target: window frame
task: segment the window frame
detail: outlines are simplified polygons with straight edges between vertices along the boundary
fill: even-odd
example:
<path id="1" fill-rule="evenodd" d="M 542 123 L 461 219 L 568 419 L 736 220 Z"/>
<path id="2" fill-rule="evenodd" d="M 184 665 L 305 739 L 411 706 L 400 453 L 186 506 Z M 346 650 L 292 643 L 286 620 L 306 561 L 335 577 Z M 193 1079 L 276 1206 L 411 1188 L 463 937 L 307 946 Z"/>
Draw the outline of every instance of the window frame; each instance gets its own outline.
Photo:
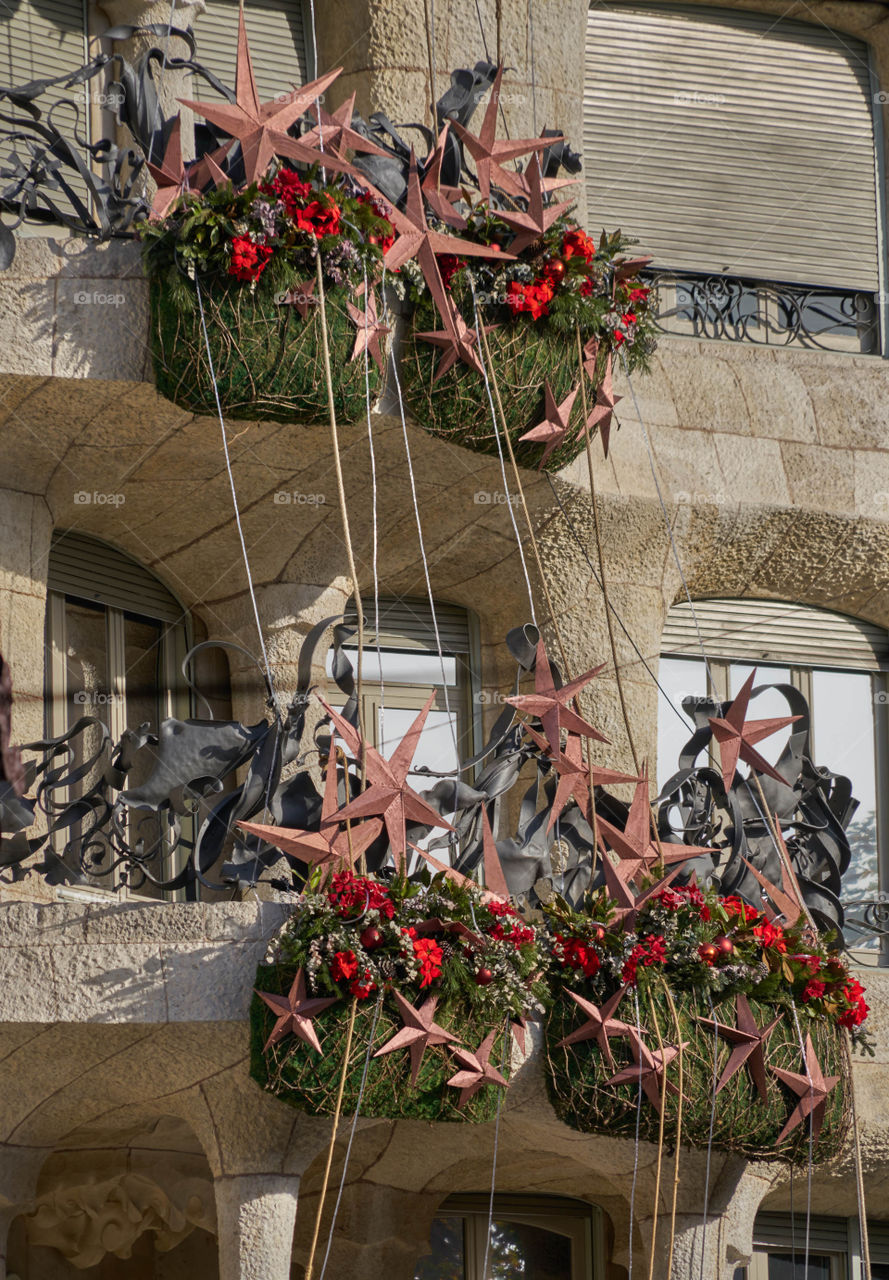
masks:
<path id="1" fill-rule="evenodd" d="M 806 1228 L 806 1215 L 765 1211 L 758 1214 L 754 1223 L 753 1246 L 750 1265 L 736 1269 L 744 1280 L 768 1280 L 768 1258 L 774 1255 L 804 1259 Z M 858 1217 L 835 1218 L 812 1215 L 809 1226 L 809 1255 L 827 1256 L 831 1259 L 830 1280 L 863 1280 L 864 1272 L 860 1223 Z M 868 1229 L 871 1263 L 883 1267 L 889 1267 L 889 1230 L 885 1223 L 869 1222 Z M 788 1236 L 794 1239 L 795 1247 L 791 1246 Z"/>

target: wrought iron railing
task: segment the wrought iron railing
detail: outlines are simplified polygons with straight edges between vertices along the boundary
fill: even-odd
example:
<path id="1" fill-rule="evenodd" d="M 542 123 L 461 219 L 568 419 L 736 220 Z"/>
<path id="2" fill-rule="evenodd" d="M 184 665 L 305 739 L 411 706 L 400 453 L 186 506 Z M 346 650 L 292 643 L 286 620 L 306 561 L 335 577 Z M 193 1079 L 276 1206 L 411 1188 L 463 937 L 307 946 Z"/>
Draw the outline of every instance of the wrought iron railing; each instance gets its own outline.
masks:
<path id="1" fill-rule="evenodd" d="M 765 281 L 734 276 L 653 269 L 647 273 L 647 282 L 653 290 L 653 304 L 658 326 L 666 334 L 752 343 L 767 346 L 794 346 L 838 352 L 880 353 L 880 340 L 877 295 L 859 291 Z"/>

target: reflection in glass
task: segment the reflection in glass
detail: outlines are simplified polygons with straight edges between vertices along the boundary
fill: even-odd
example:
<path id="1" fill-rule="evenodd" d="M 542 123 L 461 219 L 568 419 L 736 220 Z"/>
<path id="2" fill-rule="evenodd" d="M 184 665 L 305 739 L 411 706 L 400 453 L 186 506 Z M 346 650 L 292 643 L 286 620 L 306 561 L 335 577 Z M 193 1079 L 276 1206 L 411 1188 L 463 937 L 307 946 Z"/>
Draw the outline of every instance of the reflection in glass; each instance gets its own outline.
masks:
<path id="1" fill-rule="evenodd" d="M 490 1280 L 563 1280 L 571 1275 L 571 1240 L 543 1228 L 523 1223 L 495 1221 L 492 1226 L 489 1261 Z"/>
<path id="2" fill-rule="evenodd" d="M 661 657 L 658 670 L 658 680 L 661 687 L 658 696 L 658 789 L 679 769 L 679 754 L 694 732 L 694 724 L 682 708 L 683 700 L 688 697 L 703 697 L 706 693 L 706 669 L 702 659 Z"/>
<path id="3" fill-rule="evenodd" d="M 829 1256 L 809 1253 L 807 1268 L 805 1254 L 770 1254 L 768 1258 L 768 1280 L 830 1280 L 831 1260 Z"/>
<path id="4" fill-rule="evenodd" d="M 458 1216 L 437 1218 L 433 1223 L 430 1241 L 430 1253 L 419 1260 L 415 1273 L 415 1280 L 465 1280 L 464 1219 Z"/>

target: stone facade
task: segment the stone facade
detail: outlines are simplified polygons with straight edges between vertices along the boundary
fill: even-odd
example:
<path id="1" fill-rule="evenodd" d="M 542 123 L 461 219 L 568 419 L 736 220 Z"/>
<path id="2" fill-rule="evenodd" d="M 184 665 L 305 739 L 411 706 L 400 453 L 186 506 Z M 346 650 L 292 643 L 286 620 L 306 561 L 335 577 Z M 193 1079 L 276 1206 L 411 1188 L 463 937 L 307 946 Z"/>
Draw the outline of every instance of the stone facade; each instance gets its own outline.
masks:
<path id="1" fill-rule="evenodd" d="M 184 904 L 33 902 L 48 892 L 26 880 L 0 892 L 0 1277 L 39 1278 L 281 1280 L 304 1275 L 329 1135 L 329 1122 L 303 1116 L 260 1092 L 248 1075 L 247 1007 L 256 964 L 285 909 L 275 902 Z M 889 458 L 886 366 L 880 358 L 673 338 L 663 340 L 648 375 L 616 389 L 625 396 L 610 458 L 598 471 L 598 510 L 613 602 L 642 653 L 654 663 L 667 610 L 684 594 L 677 558 L 691 595 L 772 598 L 828 607 L 889 627 Z M 0 280 L 0 648 L 13 669 L 16 741 L 43 736 L 43 634 L 51 531 L 73 527 L 120 547 L 153 571 L 189 608 L 203 636 L 258 647 L 217 422 L 180 411 L 154 391 L 147 345 L 147 288 L 135 246 L 36 236 L 22 239 L 14 266 Z M 318 620 L 342 611 L 349 592 L 327 428 L 244 422 L 231 436 L 231 457 L 260 615 L 279 689 L 292 689 L 301 639 Z M 357 1126 L 327 1277 L 410 1280 L 440 1204 L 451 1194 L 489 1188 L 493 1139 L 488 1129 L 365 1121 Z M 503 633 L 527 618 L 528 601 L 507 511 L 475 496 L 502 488 L 498 463 L 448 445 L 407 424 L 434 594 L 478 616 L 482 687 L 504 687 Z M 614 1139 L 582 1137 L 557 1122 L 545 1095 L 538 1047 L 531 1050 L 505 1103 L 497 1166 L 497 1190 L 581 1197 L 605 1211 L 608 1280 L 627 1276 L 631 1194 L 635 1177 L 634 1266 L 648 1270 L 657 1152 Z M 359 108 L 422 121 L 431 98 L 422 0 L 331 0 L 316 7 L 319 68 L 343 64 L 334 106 L 355 89 Z M 713 1157 L 709 1231 L 701 1232 L 704 1154 L 683 1150 L 673 1274 L 729 1278 L 750 1255 L 757 1208 L 787 1209 L 791 1190 L 782 1168 Z M 579 547 L 540 474 L 524 475 L 528 506 L 546 561 L 572 670 L 599 663 L 609 644 L 600 593 L 587 568 L 593 514 L 584 460 L 557 477 L 556 488 L 585 545 Z M 391 595 L 425 594 L 400 421 L 385 397 L 373 420 L 380 493 L 380 580 Z M 551 0 L 535 7 L 536 114 L 581 138 L 585 4 Z M 854 1067 L 870 1218 L 889 1219 L 889 1125 L 882 1100 L 889 1082 L 889 985 L 881 972 L 867 977 L 878 1056 Z M 511 133 L 531 133 L 527 0 L 482 4 L 525 105 L 505 105 Z M 366 423 L 341 428 L 343 462 L 362 591 L 371 588 L 371 503 Z M 794 16 L 849 32 L 871 44 L 880 83 L 889 83 L 889 22 L 884 4 L 813 0 Z M 481 57 L 474 0 L 453 0 L 436 8 L 435 91 L 442 92 L 449 69 Z M 621 632 L 616 637 L 639 754 L 655 757 L 656 689 Z M 851 1151 L 813 1182 L 815 1211 L 855 1216 Z M 614 744 L 613 767 L 632 764 L 614 680 L 598 679 L 594 718 Z M 247 664 L 232 660 L 233 714 L 249 722 L 262 714 L 263 692 Z M 281 507 L 273 497 L 282 488 L 323 495 L 324 502 Z M 780 0 L 734 0 L 736 8 L 784 14 Z M 666 1236 L 659 1234 L 652 1274 L 667 1280 Z M 123 495 L 118 503 L 80 500 L 82 493 Z M 135 20 L 131 8 L 115 0 L 114 21 Z M 163 22 L 169 12 L 160 3 L 139 13 Z M 338 1183 L 344 1153 L 338 1143 L 331 1176 Z"/>

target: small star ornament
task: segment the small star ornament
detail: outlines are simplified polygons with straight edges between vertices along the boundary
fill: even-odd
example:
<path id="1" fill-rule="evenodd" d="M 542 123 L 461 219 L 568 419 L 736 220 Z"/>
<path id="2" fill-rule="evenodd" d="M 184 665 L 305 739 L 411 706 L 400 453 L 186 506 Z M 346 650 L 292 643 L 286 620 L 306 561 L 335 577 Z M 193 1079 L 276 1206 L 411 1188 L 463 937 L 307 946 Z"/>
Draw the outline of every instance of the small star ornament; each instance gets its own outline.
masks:
<path id="1" fill-rule="evenodd" d="M 553 754 L 561 754 L 561 729 L 604 742 L 609 741 L 594 726 L 586 721 L 568 706 L 581 691 L 605 667 L 604 663 L 556 689 L 543 639 L 538 642 L 534 670 L 535 690 L 533 694 L 515 695 L 505 699 L 506 703 L 525 713 L 540 719 L 547 742 Z"/>
<path id="2" fill-rule="evenodd" d="M 439 997 L 429 997 L 418 1009 L 398 992 L 393 990 L 392 994 L 397 1005 L 404 1026 L 375 1053 L 374 1058 L 404 1049 L 409 1049 L 411 1064 L 411 1086 L 416 1085 L 426 1047 L 456 1042 L 457 1038 L 433 1021 Z"/>
<path id="3" fill-rule="evenodd" d="M 304 970 L 300 968 L 286 997 L 272 993 L 256 992 L 260 999 L 275 1013 L 277 1020 L 264 1047 L 264 1052 L 291 1033 L 321 1054 L 323 1054 L 312 1021 L 319 1013 L 336 1002 L 336 998 L 307 998 Z"/>
<path id="4" fill-rule="evenodd" d="M 491 1084 L 504 1088 L 508 1088 L 508 1082 L 499 1071 L 490 1064 L 489 1060 L 497 1033 L 493 1031 L 488 1034 L 475 1052 L 460 1047 L 453 1050 L 455 1056 L 462 1069 L 447 1081 L 448 1086 L 461 1089 L 458 1105 L 459 1110 L 487 1084 Z"/>
<path id="5" fill-rule="evenodd" d="M 799 1100 L 774 1144 L 778 1147 L 794 1128 L 811 1115 L 812 1142 L 816 1143 L 823 1123 L 827 1098 L 842 1077 L 838 1076 L 825 1078 L 815 1053 L 810 1034 L 807 1033 L 804 1058 L 805 1074 L 800 1074 L 773 1067 L 771 1072 L 798 1096 Z"/>
<path id="6" fill-rule="evenodd" d="M 521 441 L 542 443 L 546 446 L 537 468 L 542 468 L 553 451 L 562 444 L 569 430 L 569 418 L 580 387 L 575 387 L 561 403 L 557 403 L 547 379 L 545 383 L 545 415 L 543 421 L 520 437 Z"/>
<path id="7" fill-rule="evenodd" d="M 666 1069 L 678 1055 L 679 1047 L 666 1044 L 662 1050 L 651 1051 L 640 1038 L 635 1027 L 629 1026 L 629 1035 L 634 1062 L 618 1072 L 608 1080 L 606 1084 L 634 1083 L 639 1085 L 657 1112 L 661 1112 L 663 1092 L 678 1096 L 679 1090 L 666 1076 Z M 682 1049 L 688 1048 L 688 1042 L 682 1042 Z"/>
<path id="8" fill-rule="evenodd" d="M 763 1028 L 758 1028 L 746 995 L 739 994 L 736 999 L 736 1025 L 733 1027 L 713 1019 L 697 1018 L 698 1022 L 716 1032 L 732 1045 L 732 1051 L 717 1084 L 716 1093 L 720 1092 L 736 1073 L 746 1064 L 761 1099 L 767 1102 L 766 1071 L 764 1057 L 764 1046 L 780 1020 L 778 1016 Z"/>
<path id="9" fill-rule="evenodd" d="M 597 1043 L 608 1066 L 613 1069 L 614 1063 L 608 1037 L 620 1037 L 627 1036 L 633 1028 L 629 1024 L 616 1019 L 612 1016 L 621 1002 L 628 988 L 624 986 L 612 996 L 601 1007 L 570 990 L 566 992 L 586 1016 L 586 1021 L 578 1028 L 560 1041 L 557 1047 L 565 1046 L 585 1040 L 592 1039 Z"/>
<path id="10" fill-rule="evenodd" d="M 798 720 L 799 716 L 776 717 L 755 721 L 746 721 L 747 710 L 756 674 L 756 668 L 751 673 L 723 716 L 709 718 L 709 723 L 719 750 L 721 771 L 726 792 L 730 789 L 740 761 L 785 785 L 787 780 L 754 748 L 756 744 Z"/>
<path id="11" fill-rule="evenodd" d="M 613 365 L 610 351 L 606 359 L 602 380 L 597 388 L 594 403 L 586 419 L 585 428 L 588 432 L 597 426 L 602 443 L 604 455 L 607 459 L 609 448 L 612 419 L 615 407 L 624 398 L 613 393 Z M 595 363 L 595 354 L 585 362 L 585 369 L 592 360 L 593 372 L 589 375 L 594 377 Z"/>
<path id="12" fill-rule="evenodd" d="M 381 336 L 390 333 L 390 328 L 382 324 L 379 318 L 376 299 L 373 289 L 369 287 L 364 311 L 347 301 L 347 312 L 357 330 L 355 344 L 350 360 L 355 361 L 366 349 L 382 374 L 384 366 L 384 360 L 380 345 Z"/>

